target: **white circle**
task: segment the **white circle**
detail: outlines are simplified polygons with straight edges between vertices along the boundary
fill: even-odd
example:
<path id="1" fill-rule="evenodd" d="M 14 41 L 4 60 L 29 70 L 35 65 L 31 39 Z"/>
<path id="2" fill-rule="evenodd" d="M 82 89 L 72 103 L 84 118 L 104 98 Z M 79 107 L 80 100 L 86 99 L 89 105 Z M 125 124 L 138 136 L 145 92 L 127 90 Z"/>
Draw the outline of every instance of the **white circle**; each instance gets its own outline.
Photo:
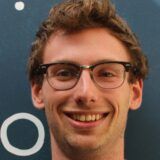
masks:
<path id="1" fill-rule="evenodd" d="M 34 154 L 40 150 L 44 143 L 45 134 L 43 125 L 39 119 L 31 114 L 27 113 L 18 113 L 11 116 L 4 121 L 1 127 L 1 139 L 2 143 L 6 150 L 15 155 L 22 156 L 28 156 Z M 29 149 L 21 149 L 17 148 L 10 144 L 7 134 L 7 130 L 9 126 L 10 125 L 14 122 L 21 119 L 25 119 L 31 121 L 37 127 L 38 131 L 38 137 L 37 141 L 34 146 Z"/>
<path id="2" fill-rule="evenodd" d="M 15 3 L 15 9 L 19 11 L 22 11 L 23 10 L 25 6 L 24 2 L 20 1 L 19 1 Z"/>

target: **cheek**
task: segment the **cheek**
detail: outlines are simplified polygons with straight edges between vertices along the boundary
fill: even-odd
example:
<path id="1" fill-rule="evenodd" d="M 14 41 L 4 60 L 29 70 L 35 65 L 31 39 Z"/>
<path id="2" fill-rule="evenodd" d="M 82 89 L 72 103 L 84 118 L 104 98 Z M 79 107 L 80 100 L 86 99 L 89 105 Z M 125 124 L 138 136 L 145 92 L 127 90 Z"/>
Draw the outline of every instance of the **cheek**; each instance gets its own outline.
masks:
<path id="1" fill-rule="evenodd" d="M 52 123 L 54 121 L 61 121 L 59 120 L 62 113 L 62 107 L 63 107 L 67 104 L 68 100 L 68 96 L 69 97 L 67 93 L 62 91 L 56 91 L 47 84 L 49 83 L 44 83 L 42 89 L 43 102 L 44 102 L 46 116 L 48 120 L 49 123 Z"/>
<path id="2" fill-rule="evenodd" d="M 122 136 L 125 130 L 126 126 L 126 125 L 128 114 L 130 102 L 130 92 L 129 88 L 127 88 L 123 90 L 120 94 L 116 96 L 117 100 L 116 98 L 117 105 L 116 103 L 117 107 L 116 117 L 117 121 L 116 119 L 117 128 L 119 128 L 120 132 L 120 133 Z"/>
<path id="3" fill-rule="evenodd" d="M 52 88 L 48 83 L 47 81 L 44 81 L 42 88 L 42 91 L 43 101 L 46 107 L 47 106 L 58 106 L 62 103 L 64 103 L 64 102 L 67 98 L 66 90 L 65 92 L 63 91 L 57 91 Z"/>
<path id="4" fill-rule="evenodd" d="M 122 89 L 118 89 L 107 96 L 106 95 L 106 100 L 109 104 L 109 106 L 111 106 L 113 111 L 112 124 L 112 128 L 113 132 L 121 137 L 121 136 L 123 137 L 126 126 L 127 119 L 129 107 L 130 97 L 130 89 L 122 87 L 124 88 Z"/>
<path id="5" fill-rule="evenodd" d="M 118 88 L 116 89 L 106 93 L 105 97 L 106 101 L 107 104 L 108 102 L 110 107 L 111 105 L 113 112 L 114 110 L 114 115 L 115 113 L 118 117 L 119 114 L 123 114 L 124 111 L 127 112 L 129 108 L 130 98 L 130 88 L 128 87 L 122 86 L 124 87 Z"/>

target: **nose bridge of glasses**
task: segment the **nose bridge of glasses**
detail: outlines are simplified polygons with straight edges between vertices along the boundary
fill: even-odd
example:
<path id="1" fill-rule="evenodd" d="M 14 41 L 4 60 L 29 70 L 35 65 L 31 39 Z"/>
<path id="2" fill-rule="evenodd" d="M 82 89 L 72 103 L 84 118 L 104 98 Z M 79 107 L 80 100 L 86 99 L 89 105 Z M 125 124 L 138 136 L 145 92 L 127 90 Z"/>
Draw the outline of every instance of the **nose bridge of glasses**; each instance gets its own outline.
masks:
<path id="1" fill-rule="evenodd" d="M 80 65 L 81 69 L 89 69 L 93 66 L 87 65 L 82 65 L 81 67 Z"/>
<path id="2" fill-rule="evenodd" d="M 80 66 L 81 70 L 83 70 L 87 69 L 91 71 L 92 71 L 94 67 L 93 65 L 82 65 Z"/>
<path id="3" fill-rule="evenodd" d="M 93 77 L 91 70 L 92 72 L 93 66 L 91 65 L 82 65 L 80 66 L 81 70 L 81 73 L 80 74 L 82 75 L 83 70 L 89 70 L 89 73 L 91 77 L 91 80 L 93 78 L 92 75 Z"/>
<path id="4" fill-rule="evenodd" d="M 87 69 L 88 70 L 89 70 L 91 78 L 93 78 L 92 75 L 93 77 L 92 73 L 93 65 L 82 65 L 80 66 L 81 70 L 81 75 L 82 73 L 82 71 Z"/>

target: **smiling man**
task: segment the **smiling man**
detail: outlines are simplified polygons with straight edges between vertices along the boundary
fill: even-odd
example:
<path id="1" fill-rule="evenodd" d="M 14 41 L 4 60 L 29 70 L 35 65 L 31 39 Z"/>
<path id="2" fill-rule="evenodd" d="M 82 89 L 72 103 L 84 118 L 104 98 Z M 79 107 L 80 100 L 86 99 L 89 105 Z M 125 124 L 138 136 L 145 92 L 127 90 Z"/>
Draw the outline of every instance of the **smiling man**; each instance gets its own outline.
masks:
<path id="1" fill-rule="evenodd" d="M 139 108 L 142 100 L 143 81 L 148 73 L 147 61 L 135 36 L 127 25 L 117 14 L 112 4 L 106 0 L 69 0 L 61 3 L 52 8 L 48 17 L 42 24 L 36 36 L 36 39 L 32 45 L 31 54 L 29 58 L 28 65 L 29 78 L 31 86 L 32 99 L 35 107 L 39 109 L 44 109 L 46 114 L 51 138 L 52 160 L 124 160 L 124 137 L 128 113 L 130 109 L 134 110 Z"/>

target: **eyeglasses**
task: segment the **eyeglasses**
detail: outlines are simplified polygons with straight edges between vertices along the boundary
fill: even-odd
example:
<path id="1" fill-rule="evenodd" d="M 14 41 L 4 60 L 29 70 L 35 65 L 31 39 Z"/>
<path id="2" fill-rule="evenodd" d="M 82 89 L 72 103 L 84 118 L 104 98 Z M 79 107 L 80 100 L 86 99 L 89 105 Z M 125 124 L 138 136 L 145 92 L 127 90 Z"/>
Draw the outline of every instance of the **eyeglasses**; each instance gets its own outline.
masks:
<path id="1" fill-rule="evenodd" d="M 128 72 L 133 68 L 132 64 L 128 62 L 114 61 L 106 61 L 108 62 L 103 62 L 92 65 L 80 65 L 72 63 L 66 62 L 58 62 L 46 64 L 41 64 L 35 72 L 35 73 L 39 75 L 46 74 L 46 78 L 50 86 L 56 90 L 67 90 L 71 89 L 76 86 L 81 76 L 82 71 L 85 69 L 89 69 L 91 78 L 94 82 L 97 85 L 102 88 L 107 89 L 112 89 L 120 87 L 124 82 L 126 76 L 126 72 Z"/>

